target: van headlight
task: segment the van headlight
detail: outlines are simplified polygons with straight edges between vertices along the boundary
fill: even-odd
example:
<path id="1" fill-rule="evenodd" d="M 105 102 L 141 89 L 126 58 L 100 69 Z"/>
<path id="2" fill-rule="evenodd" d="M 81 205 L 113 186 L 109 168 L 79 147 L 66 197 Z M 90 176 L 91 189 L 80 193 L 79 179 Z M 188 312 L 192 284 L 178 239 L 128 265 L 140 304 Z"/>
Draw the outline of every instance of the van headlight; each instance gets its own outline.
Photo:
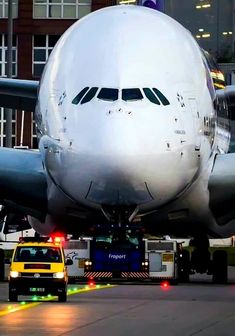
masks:
<path id="1" fill-rule="evenodd" d="M 53 278 L 59 279 L 63 279 L 64 277 L 64 272 L 55 272 L 57 273 L 53 273 Z"/>
<path id="2" fill-rule="evenodd" d="M 91 266 L 92 264 L 92 262 L 88 260 L 86 260 L 85 263 L 86 266 Z"/>
<path id="3" fill-rule="evenodd" d="M 12 278 L 16 278 L 21 276 L 21 274 L 17 271 L 10 271 L 10 277 Z"/>

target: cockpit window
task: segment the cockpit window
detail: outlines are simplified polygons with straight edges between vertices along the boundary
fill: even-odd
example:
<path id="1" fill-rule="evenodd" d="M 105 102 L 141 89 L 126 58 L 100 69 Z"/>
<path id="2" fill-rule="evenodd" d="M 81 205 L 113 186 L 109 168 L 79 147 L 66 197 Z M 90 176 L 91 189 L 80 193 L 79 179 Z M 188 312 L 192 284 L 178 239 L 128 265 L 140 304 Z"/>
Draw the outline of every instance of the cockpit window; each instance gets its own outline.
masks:
<path id="1" fill-rule="evenodd" d="M 143 88 L 143 90 L 148 100 L 153 103 L 159 105 L 161 104 L 159 100 L 155 95 L 150 88 Z"/>
<path id="2" fill-rule="evenodd" d="M 143 96 L 140 90 L 141 89 L 136 88 L 133 88 L 129 89 L 123 89 L 122 92 L 122 100 L 127 101 L 133 101 L 142 100 L 143 98 Z"/>
<path id="3" fill-rule="evenodd" d="M 77 96 L 73 99 L 72 104 L 73 104 L 77 105 L 80 101 L 86 92 L 88 91 L 89 87 L 86 87 L 80 91 Z"/>
<path id="4" fill-rule="evenodd" d="M 118 89 L 108 88 L 102 88 L 98 94 L 97 97 L 99 99 L 107 101 L 114 101 L 118 100 Z"/>
<path id="5" fill-rule="evenodd" d="M 170 104 L 170 102 L 168 100 L 158 89 L 154 88 L 153 89 L 154 92 L 160 100 L 163 105 L 165 106 Z"/>
<path id="6" fill-rule="evenodd" d="M 95 95 L 98 90 L 98 87 L 92 87 L 86 94 L 83 99 L 82 98 L 81 104 L 84 104 L 88 102 L 93 98 L 94 98 Z"/>

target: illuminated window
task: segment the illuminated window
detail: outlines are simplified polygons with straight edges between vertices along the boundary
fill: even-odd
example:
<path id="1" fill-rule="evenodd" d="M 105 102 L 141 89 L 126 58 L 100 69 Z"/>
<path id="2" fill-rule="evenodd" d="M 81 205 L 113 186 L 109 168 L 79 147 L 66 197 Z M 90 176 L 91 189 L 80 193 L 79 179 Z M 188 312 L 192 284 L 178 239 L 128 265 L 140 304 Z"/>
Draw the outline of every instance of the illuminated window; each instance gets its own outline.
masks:
<path id="1" fill-rule="evenodd" d="M 3 34 L 1 34 L 0 37 L 0 76 L 2 77 L 6 77 L 7 73 L 6 74 L 7 68 L 7 35 Z M 16 36 L 13 36 L 13 40 L 12 57 L 12 75 L 13 77 L 17 76 L 17 53 L 16 40 Z"/>
<path id="2" fill-rule="evenodd" d="M 136 0 L 118 0 L 117 4 L 121 5 L 124 4 L 128 5 L 131 4 L 138 5 L 138 1 Z"/>
<path id="3" fill-rule="evenodd" d="M 8 16 L 8 0 L 0 0 L 0 18 L 7 18 Z M 18 16 L 18 0 L 13 0 L 12 3 L 12 14 L 13 18 L 17 18 Z"/>
<path id="4" fill-rule="evenodd" d="M 198 9 L 204 9 L 211 8 L 211 4 L 207 3 L 203 4 L 200 4 L 195 6 L 197 10 Z"/>
<path id="5" fill-rule="evenodd" d="M 46 62 L 53 48 L 58 40 L 60 36 L 58 35 L 35 35 L 33 38 L 33 76 L 38 77 L 41 75 Z"/>
<path id="6" fill-rule="evenodd" d="M 34 18 L 53 18 L 78 19 L 82 17 L 91 12 L 91 0 L 34 0 Z"/>

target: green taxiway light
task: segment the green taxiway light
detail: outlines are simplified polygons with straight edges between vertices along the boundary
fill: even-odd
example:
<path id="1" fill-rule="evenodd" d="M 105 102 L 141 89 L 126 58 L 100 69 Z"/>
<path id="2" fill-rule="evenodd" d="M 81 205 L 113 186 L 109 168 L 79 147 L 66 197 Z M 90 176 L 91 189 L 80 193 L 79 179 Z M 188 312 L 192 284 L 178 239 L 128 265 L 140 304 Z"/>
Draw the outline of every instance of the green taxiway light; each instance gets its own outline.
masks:
<path id="1" fill-rule="evenodd" d="M 21 301 L 20 303 L 21 305 L 25 305 L 27 303 L 25 301 Z"/>

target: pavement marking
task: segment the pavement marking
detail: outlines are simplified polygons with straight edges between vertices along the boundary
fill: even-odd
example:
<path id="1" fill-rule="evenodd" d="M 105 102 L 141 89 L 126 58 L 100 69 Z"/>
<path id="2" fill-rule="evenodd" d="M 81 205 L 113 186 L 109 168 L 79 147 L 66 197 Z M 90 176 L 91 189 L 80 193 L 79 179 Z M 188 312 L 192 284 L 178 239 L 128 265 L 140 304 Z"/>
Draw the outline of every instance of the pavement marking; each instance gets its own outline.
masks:
<path id="1" fill-rule="evenodd" d="M 3 316 L 16 312 L 32 308 L 41 304 L 45 302 L 57 299 L 57 296 L 53 296 L 49 294 L 46 297 L 42 296 L 35 296 L 37 295 L 32 296 L 32 300 L 35 302 L 30 302 L 22 301 L 18 303 L 10 303 L 9 301 L 9 305 L 4 310 L 0 310 L 0 317 Z M 106 285 L 96 285 L 88 286 L 88 285 L 83 288 L 78 288 L 78 286 L 68 288 L 67 293 L 68 296 L 76 294 L 90 291 L 95 290 L 111 288 L 117 286 L 108 284 Z M 39 300 L 41 301 L 36 301 Z"/>

